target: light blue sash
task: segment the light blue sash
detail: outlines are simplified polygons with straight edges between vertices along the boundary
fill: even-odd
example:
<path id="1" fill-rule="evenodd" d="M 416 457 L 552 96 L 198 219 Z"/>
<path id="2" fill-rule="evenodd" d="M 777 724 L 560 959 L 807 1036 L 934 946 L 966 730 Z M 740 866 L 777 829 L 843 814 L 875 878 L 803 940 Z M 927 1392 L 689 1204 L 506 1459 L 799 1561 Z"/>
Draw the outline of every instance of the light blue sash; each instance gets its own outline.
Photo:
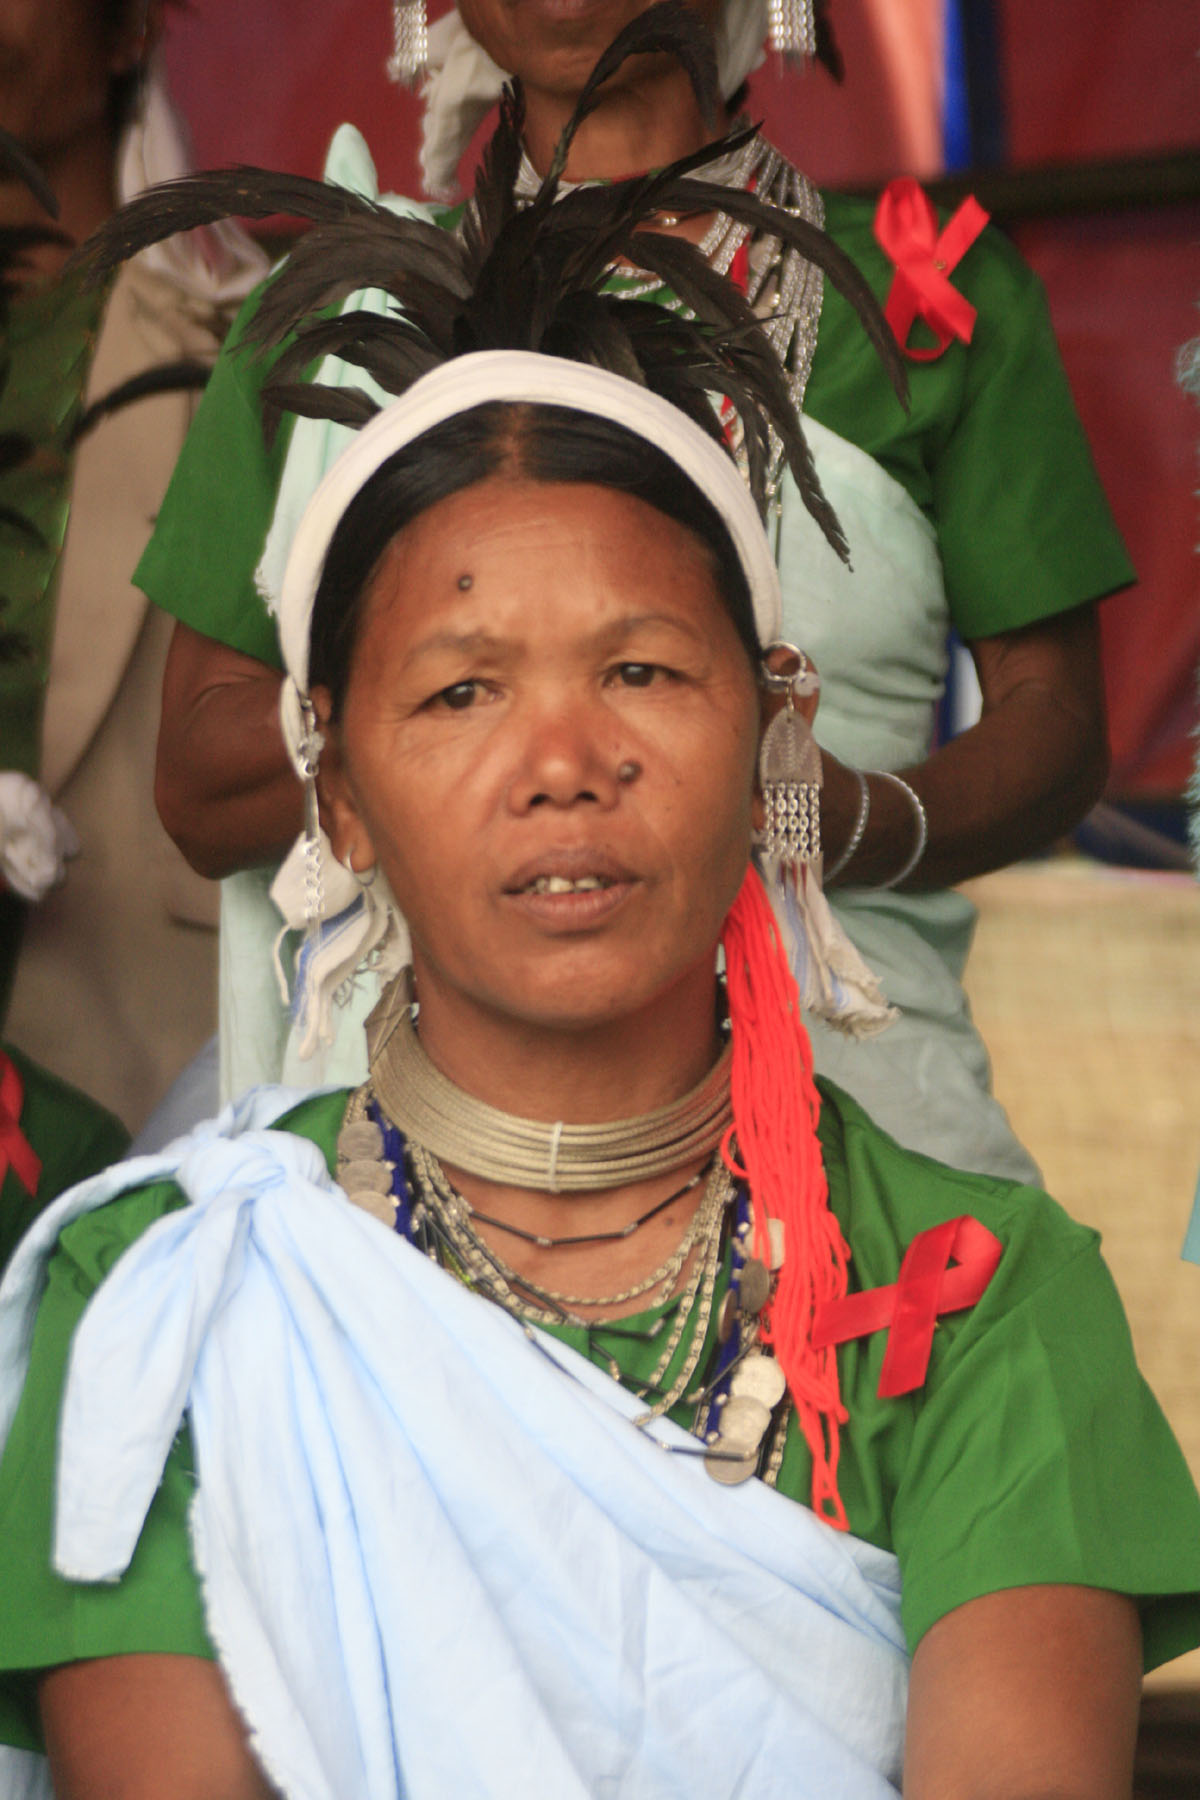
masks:
<path id="1" fill-rule="evenodd" d="M 669 1454 L 627 1422 L 638 1402 L 588 1363 L 488 1306 L 339 1194 L 311 1142 L 262 1128 L 297 1098 L 275 1089 L 251 1098 L 214 1127 L 64 1198 L 19 1249 L 0 1296 L 0 1359 L 10 1386 L 0 1397 L 0 1435 L 10 1421 L 48 1248 L 64 1221 L 134 1181 L 174 1174 L 193 1205 L 160 1219 L 124 1255 L 87 1310 L 73 1344 L 62 1418 L 55 1565 L 71 1580 L 117 1580 L 127 1564 L 186 1409 L 200 1472 L 191 1525 L 211 1636 L 264 1768 L 285 1796 L 312 1800 L 618 1796 L 631 1800 L 754 1794 L 757 1800 L 883 1800 L 899 1787 L 907 1674 L 894 1557 L 833 1530 L 757 1481 L 731 1490 L 712 1483 L 697 1458 Z M 664 1424 L 661 1439 L 695 1448 L 685 1433 Z"/>

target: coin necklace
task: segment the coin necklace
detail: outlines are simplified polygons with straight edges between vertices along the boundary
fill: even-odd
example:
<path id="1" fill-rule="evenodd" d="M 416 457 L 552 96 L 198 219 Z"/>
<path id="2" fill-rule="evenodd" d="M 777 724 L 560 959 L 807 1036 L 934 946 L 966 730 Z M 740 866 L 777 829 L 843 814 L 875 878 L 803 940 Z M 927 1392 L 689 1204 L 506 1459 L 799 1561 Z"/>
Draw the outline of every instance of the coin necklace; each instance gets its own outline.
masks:
<path id="1" fill-rule="evenodd" d="M 512 1234 L 543 1246 L 624 1238 L 706 1178 L 705 1193 L 671 1255 L 648 1277 L 617 1295 L 578 1296 L 543 1287 L 514 1271 L 474 1229 L 476 1214 L 428 1151 L 404 1137 L 381 1109 L 368 1083 L 351 1095 L 337 1147 L 337 1179 L 351 1201 L 380 1219 L 527 1326 L 572 1324 L 600 1332 L 617 1321 L 588 1322 L 570 1313 L 578 1305 L 617 1306 L 661 1289 L 669 1297 L 691 1256 L 693 1265 L 672 1304 L 673 1316 L 664 1347 L 648 1377 L 630 1389 L 651 1404 L 634 1422 L 643 1428 L 686 1400 L 696 1408 L 693 1430 L 706 1447 L 696 1446 L 712 1476 L 725 1484 L 749 1479 L 767 1455 L 763 1476 L 772 1485 L 779 1472 L 789 1413 L 782 1370 L 757 1344 L 757 1318 L 771 1293 L 772 1273 L 747 1251 L 751 1224 L 748 1196 L 717 1157 L 681 1188 L 617 1231 L 554 1240 L 516 1228 Z M 721 1308 L 715 1364 L 707 1382 L 693 1386 L 708 1341 L 731 1204 L 736 1214 L 730 1238 L 731 1280 Z M 680 1367 L 666 1387 L 662 1386 L 690 1322 L 692 1329 Z M 782 1236 L 773 1232 L 772 1266 L 782 1261 Z M 608 1356 L 611 1377 L 621 1380 L 619 1365 Z M 659 1335 L 663 1319 L 647 1335 Z"/>

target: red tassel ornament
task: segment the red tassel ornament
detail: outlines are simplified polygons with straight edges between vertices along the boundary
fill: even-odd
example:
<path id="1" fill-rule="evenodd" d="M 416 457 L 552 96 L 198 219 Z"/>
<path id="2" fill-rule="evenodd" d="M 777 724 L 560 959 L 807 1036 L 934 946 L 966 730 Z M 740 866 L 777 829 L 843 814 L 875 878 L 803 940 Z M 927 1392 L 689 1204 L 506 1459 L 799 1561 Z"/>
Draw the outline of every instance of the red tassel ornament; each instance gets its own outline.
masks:
<path id="1" fill-rule="evenodd" d="M 752 1209 L 754 1254 L 771 1266 L 770 1218 L 782 1224 L 783 1260 L 770 1301 L 760 1317 L 760 1339 L 771 1346 L 784 1375 L 813 1461 L 812 1509 L 829 1524 L 845 1531 L 849 1526 L 837 1486 L 840 1424 L 848 1417 L 841 1402 L 835 1348 L 813 1349 L 812 1335 L 816 1309 L 846 1296 L 849 1249 L 829 1205 L 828 1189 L 817 1133 L 820 1103 L 814 1083 L 811 1046 L 802 1022 L 799 996 L 768 896 L 756 869 L 750 867 L 722 930 L 732 1042 L 731 1092 L 734 1120 L 721 1151 L 729 1169 L 748 1185 Z"/>

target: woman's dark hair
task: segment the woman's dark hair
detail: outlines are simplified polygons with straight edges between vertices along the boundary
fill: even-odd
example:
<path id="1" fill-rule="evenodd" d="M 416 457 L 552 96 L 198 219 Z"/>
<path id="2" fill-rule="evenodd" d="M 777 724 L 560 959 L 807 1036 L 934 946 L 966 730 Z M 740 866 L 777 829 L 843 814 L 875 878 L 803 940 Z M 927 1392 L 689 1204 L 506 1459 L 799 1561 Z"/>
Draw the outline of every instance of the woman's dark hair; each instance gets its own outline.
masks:
<path id="1" fill-rule="evenodd" d="M 492 402 L 475 407 L 431 429 L 382 465 L 355 496 L 333 535 L 315 598 L 310 633 L 309 684 L 329 689 L 335 719 L 341 714 L 366 593 L 389 543 L 413 520 L 442 500 L 500 473 L 544 483 L 595 483 L 639 498 L 689 530 L 709 553 L 719 594 L 752 664 L 757 664 L 760 648 L 747 581 L 726 527 L 713 505 L 671 459 L 649 442 L 617 423 L 557 406 Z"/>

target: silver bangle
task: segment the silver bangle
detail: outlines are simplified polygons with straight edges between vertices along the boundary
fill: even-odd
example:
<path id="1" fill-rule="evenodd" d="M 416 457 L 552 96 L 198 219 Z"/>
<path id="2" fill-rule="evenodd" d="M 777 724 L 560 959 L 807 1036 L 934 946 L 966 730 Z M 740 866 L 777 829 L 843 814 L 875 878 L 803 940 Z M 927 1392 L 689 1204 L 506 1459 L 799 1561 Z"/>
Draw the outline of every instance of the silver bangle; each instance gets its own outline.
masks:
<path id="1" fill-rule="evenodd" d="M 870 796 L 866 777 L 861 771 L 852 768 L 848 771 L 853 775 L 859 786 L 859 800 L 855 821 L 844 849 L 833 865 L 823 873 L 825 882 L 834 879 L 848 866 L 862 841 L 867 826 L 870 809 Z"/>
<path id="2" fill-rule="evenodd" d="M 914 811 L 916 826 L 916 841 L 912 852 L 899 871 L 886 880 L 877 884 L 880 889 L 890 889 L 896 887 L 910 876 L 924 855 L 928 839 L 928 823 L 925 808 L 920 798 L 913 788 L 899 776 L 888 771 L 871 771 L 899 788 L 907 797 Z"/>

